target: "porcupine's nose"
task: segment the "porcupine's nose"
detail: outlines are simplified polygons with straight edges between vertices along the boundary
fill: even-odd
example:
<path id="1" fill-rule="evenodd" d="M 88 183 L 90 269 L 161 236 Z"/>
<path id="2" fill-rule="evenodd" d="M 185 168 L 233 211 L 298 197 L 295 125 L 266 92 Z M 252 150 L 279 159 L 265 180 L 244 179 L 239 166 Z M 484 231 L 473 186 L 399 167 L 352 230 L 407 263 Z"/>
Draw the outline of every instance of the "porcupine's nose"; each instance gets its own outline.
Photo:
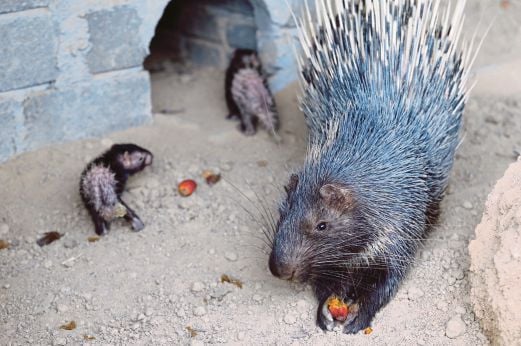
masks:
<path id="1" fill-rule="evenodd" d="M 280 257 L 276 255 L 274 251 L 272 251 L 269 261 L 269 268 L 272 274 L 277 277 L 281 279 L 287 280 L 291 280 L 295 273 L 295 267 L 291 264 L 280 260 Z"/>

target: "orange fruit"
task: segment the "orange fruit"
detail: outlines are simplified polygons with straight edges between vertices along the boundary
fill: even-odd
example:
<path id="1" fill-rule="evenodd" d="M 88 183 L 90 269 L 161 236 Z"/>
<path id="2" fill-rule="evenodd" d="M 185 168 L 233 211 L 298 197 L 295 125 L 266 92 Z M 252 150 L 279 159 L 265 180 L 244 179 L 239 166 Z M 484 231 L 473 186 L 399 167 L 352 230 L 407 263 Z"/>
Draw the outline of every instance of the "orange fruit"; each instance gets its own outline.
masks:
<path id="1" fill-rule="evenodd" d="M 187 179 L 178 184 L 178 191 L 180 195 L 186 197 L 191 195 L 196 189 L 197 185 L 195 181 L 191 179 Z"/>
<path id="2" fill-rule="evenodd" d="M 336 297 L 330 297 L 328 300 L 327 305 L 328 303 L 328 309 L 335 320 L 340 321 L 346 321 L 349 310 L 348 305 L 341 300 L 340 298 Z"/>

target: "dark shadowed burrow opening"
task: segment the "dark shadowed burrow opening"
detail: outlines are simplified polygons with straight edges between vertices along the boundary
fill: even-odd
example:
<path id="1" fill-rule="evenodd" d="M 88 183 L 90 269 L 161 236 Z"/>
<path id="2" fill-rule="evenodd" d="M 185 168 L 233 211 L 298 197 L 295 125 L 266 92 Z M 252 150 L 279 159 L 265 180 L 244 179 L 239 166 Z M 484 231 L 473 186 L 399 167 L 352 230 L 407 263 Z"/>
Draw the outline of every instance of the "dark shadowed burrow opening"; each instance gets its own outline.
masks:
<path id="1" fill-rule="evenodd" d="M 150 45 L 150 54 L 146 59 L 144 63 L 145 68 L 151 72 L 161 71 L 165 69 L 165 63 L 178 63 L 191 66 L 208 66 L 223 69 L 227 66 L 232 52 L 237 48 L 245 48 L 256 49 L 257 43 L 256 36 L 257 28 L 255 22 L 253 5 L 247 0 L 174 0 L 168 4 L 156 28 L 155 34 Z"/>

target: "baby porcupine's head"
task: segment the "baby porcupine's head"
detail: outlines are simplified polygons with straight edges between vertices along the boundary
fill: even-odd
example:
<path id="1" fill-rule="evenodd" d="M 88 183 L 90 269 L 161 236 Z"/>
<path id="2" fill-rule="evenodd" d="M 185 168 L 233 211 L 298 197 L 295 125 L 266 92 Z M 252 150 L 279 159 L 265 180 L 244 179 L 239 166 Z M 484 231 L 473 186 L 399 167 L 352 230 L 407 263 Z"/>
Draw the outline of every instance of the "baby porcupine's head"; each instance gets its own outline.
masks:
<path id="1" fill-rule="evenodd" d="M 254 70 L 261 71 L 261 63 L 257 53 L 255 50 L 247 49 L 237 49 L 234 53 L 232 60 L 240 69 L 245 68 L 256 69 Z"/>
<path id="2" fill-rule="evenodd" d="M 119 166 L 127 172 L 131 174 L 136 173 L 143 170 L 147 166 L 151 165 L 153 160 L 153 154 L 149 151 L 141 147 L 134 144 L 114 144 L 109 151 L 113 156 L 113 160 L 115 160 Z"/>
<path id="3" fill-rule="evenodd" d="M 316 177 L 312 178 L 302 172 L 300 175 L 293 174 L 286 188 L 287 196 L 279 208 L 280 217 L 273 241 L 273 246 L 269 261 L 269 267 L 272 274 L 282 279 L 292 280 L 300 282 L 335 281 L 344 280 L 350 276 L 350 263 L 355 263 L 372 240 L 375 232 L 371 232 L 370 227 L 360 212 L 360 207 L 354 192 L 347 186 L 327 177 Z"/>

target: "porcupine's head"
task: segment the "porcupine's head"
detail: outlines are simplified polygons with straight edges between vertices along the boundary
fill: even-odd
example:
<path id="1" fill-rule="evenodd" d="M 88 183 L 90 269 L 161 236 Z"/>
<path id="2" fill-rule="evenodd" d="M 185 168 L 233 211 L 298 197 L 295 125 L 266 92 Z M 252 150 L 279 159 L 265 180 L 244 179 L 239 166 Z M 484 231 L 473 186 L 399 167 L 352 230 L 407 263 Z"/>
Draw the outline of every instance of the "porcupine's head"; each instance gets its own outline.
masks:
<path id="1" fill-rule="evenodd" d="M 152 164 L 153 158 L 153 154 L 149 151 L 137 145 L 133 144 L 114 144 L 109 151 L 112 157 L 116 164 L 126 172 L 132 174 L 142 171 L 146 167 Z"/>
<path id="2" fill-rule="evenodd" d="M 355 193 L 350 187 L 336 181 L 332 178 L 316 176 L 312 178 L 305 171 L 298 174 L 292 174 L 289 183 L 285 188 L 288 195 L 279 208 L 280 217 L 273 241 L 273 246 L 269 261 L 269 267 L 272 274 L 282 279 L 304 282 L 345 281 L 350 275 L 350 270 L 354 269 L 349 265 L 361 258 L 361 254 L 374 240 L 374 233 L 360 211 L 360 207 Z"/>

